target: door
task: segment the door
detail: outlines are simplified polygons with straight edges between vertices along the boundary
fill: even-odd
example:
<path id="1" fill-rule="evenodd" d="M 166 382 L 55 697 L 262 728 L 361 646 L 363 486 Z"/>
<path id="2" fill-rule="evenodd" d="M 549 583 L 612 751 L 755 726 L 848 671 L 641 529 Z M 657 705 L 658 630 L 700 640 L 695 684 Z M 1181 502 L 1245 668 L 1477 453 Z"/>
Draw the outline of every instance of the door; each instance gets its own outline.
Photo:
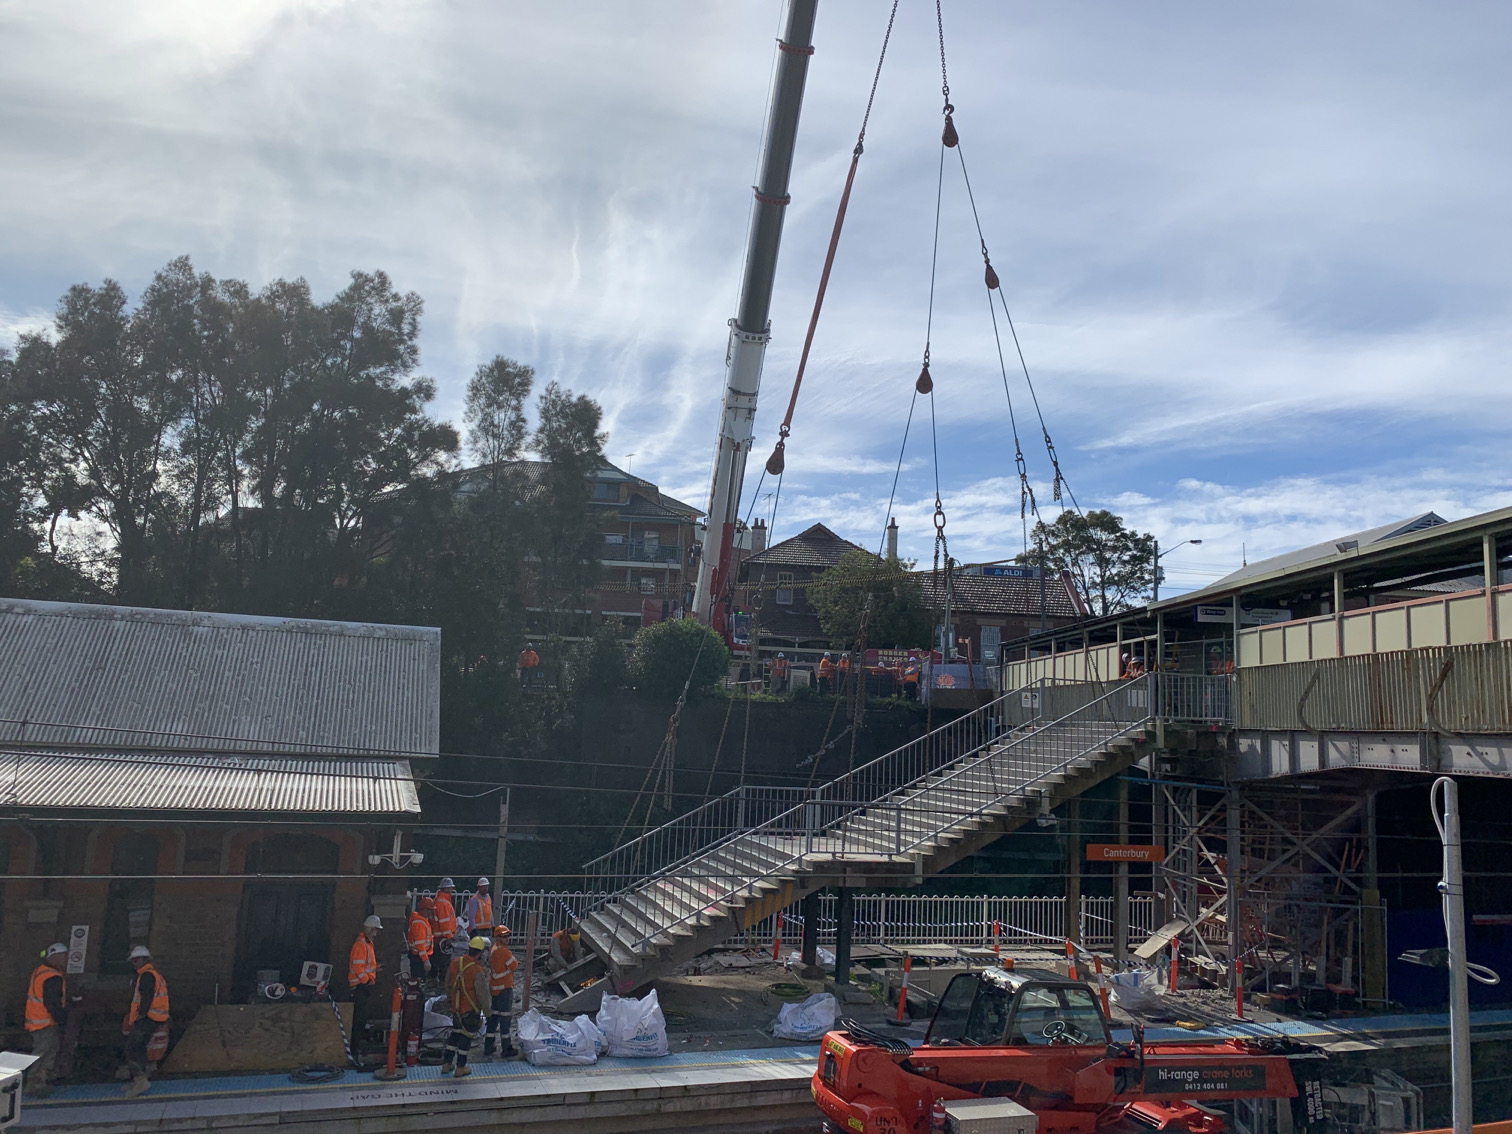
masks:
<path id="1" fill-rule="evenodd" d="M 245 885 L 240 912 L 237 956 L 233 973 L 232 1000 L 245 1002 L 255 993 L 258 970 L 278 970 L 281 983 L 296 985 L 305 960 L 330 964 L 331 930 L 335 888 L 332 884 L 274 883 Z"/>

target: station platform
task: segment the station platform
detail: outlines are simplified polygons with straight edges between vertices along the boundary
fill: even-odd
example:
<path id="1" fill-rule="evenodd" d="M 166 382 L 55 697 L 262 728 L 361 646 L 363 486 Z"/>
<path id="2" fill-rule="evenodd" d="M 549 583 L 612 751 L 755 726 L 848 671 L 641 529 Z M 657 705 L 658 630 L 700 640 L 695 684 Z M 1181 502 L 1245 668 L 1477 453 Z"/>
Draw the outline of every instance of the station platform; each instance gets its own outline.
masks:
<path id="1" fill-rule="evenodd" d="M 445 1129 L 477 1131 L 502 1130 L 528 1123 L 537 1134 L 598 1134 L 602 1132 L 676 1129 L 682 1134 L 812 1130 L 815 1116 L 808 1086 L 820 1049 L 813 1044 L 734 1050 L 681 1051 L 656 1059 L 601 1058 L 594 1066 L 539 1068 L 519 1060 L 474 1063 L 474 1074 L 462 1080 L 442 1076 L 437 1066 L 411 1067 L 406 1080 L 386 1084 L 354 1070 L 330 1084 L 301 1085 L 280 1074 L 171 1079 L 155 1082 L 149 1095 L 127 1102 L 116 1083 L 62 1087 L 46 1101 L 26 1101 L 18 1128 L 46 1134 L 63 1131 L 126 1134 L 142 1131 L 225 1131 L 271 1127 L 303 1132 L 436 1130 L 437 1111 L 445 1111 Z M 1316 1045 L 1347 1063 L 1352 1055 L 1447 1046 L 1448 1015 L 1429 1013 L 1335 1019 L 1211 1022 L 1201 1028 L 1151 1026 L 1145 1031 L 1148 1042 L 1285 1036 Z M 1512 1039 L 1512 1008 L 1472 1012 L 1472 1038 L 1478 1043 Z M 920 1042 L 923 1021 L 898 1036 Z M 1128 1028 L 1114 1028 L 1115 1038 L 1128 1039 Z"/>
<path id="2" fill-rule="evenodd" d="M 656 1059 L 601 1058 L 594 1066 L 535 1067 L 521 1060 L 474 1063 L 474 1074 L 462 1080 L 442 1076 L 438 1066 L 412 1066 L 405 1080 L 386 1084 L 354 1070 L 331 1084 L 298 1085 L 283 1073 L 155 1081 L 147 1096 L 123 1101 L 118 1083 L 62 1087 L 47 1100 L 25 1102 L 18 1129 L 41 1132 L 226 1131 L 269 1127 L 305 1131 L 437 1129 L 436 1111 L 446 1111 L 445 1129 L 486 1131 L 530 1125 L 533 1131 L 594 1132 L 678 1129 L 683 1134 L 714 1131 L 809 1129 L 815 1118 L 808 1084 L 819 1052 L 818 1045 L 675 1053 Z"/>

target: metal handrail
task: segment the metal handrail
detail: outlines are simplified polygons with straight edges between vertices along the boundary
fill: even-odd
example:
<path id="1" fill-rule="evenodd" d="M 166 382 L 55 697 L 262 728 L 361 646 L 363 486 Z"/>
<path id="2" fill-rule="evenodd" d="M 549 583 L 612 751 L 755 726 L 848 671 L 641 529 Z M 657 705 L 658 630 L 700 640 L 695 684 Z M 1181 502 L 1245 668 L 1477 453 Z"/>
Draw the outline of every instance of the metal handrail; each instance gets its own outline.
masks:
<path id="1" fill-rule="evenodd" d="M 802 831 L 801 849 L 770 863 L 763 877 L 771 877 L 815 854 L 815 840 L 835 837 L 824 832 L 839 832 L 841 847 L 829 849 L 831 856 L 847 853 L 845 825 L 872 809 L 892 813 L 895 836 L 894 850 L 885 853 L 874 846 L 859 848 L 871 854 L 901 854 L 999 803 L 1010 794 L 1026 792 L 1031 785 L 1059 771 L 1150 719 L 1154 691 L 1148 677 L 1125 683 L 1062 718 L 1041 725 L 945 777 L 944 783 L 1059 729 L 1099 719 L 1119 726 L 1109 733 L 1100 732 L 1092 736 L 1090 744 L 1077 745 L 1072 754 L 1038 771 L 1024 782 L 982 804 L 964 817 L 954 810 L 955 821 L 927 828 L 904 848 L 904 804 L 889 802 L 889 797 L 900 793 L 945 765 L 940 765 L 883 796 L 860 801 L 846 798 L 821 798 L 825 793 L 850 780 L 843 790 L 848 796 L 858 773 L 882 765 L 892 756 L 918 745 L 917 740 L 823 787 L 797 805 L 757 826 L 729 833 L 676 863 L 616 890 L 596 906 L 600 908 L 633 891 L 648 888 L 677 870 L 746 838 L 770 835 L 780 838 Z M 735 884 L 703 891 L 693 910 L 677 919 L 657 926 L 629 944 L 637 951 L 649 941 L 697 919 L 716 906 L 753 887 L 761 878 L 737 875 Z M 1142 700 L 1143 710 L 1135 721 L 1119 721 L 1112 707 L 1121 696 L 1130 710 Z M 694 873 L 682 881 L 693 886 L 733 876 L 719 873 Z M 814 823 L 824 805 L 842 809 L 830 822 Z M 849 834 L 872 845 L 880 841 L 873 832 L 860 828 Z M 953 756 L 952 764 L 993 743 L 989 737 L 968 751 Z M 951 728 L 949 724 L 919 739 L 924 741 Z M 967 717 L 976 716 L 1005 699 L 1001 698 Z M 1142 688 L 1146 694 L 1142 699 L 1129 694 Z M 760 844 L 768 852 L 776 849 L 774 844 Z"/>
<path id="2" fill-rule="evenodd" d="M 747 821 L 786 792 L 792 806 L 811 793 L 809 789 L 744 786 L 669 821 L 584 865 L 585 877 L 599 881 L 616 894 L 622 889 L 609 880 L 637 876 L 626 888 L 651 881 L 762 825 Z M 994 736 L 1001 735 L 1011 702 L 1021 691 L 1015 690 L 879 757 L 816 790 L 822 794 L 840 783 L 859 784 L 867 777 L 875 778 L 888 761 L 913 767 L 907 776 L 897 780 L 883 796 L 935 769 L 978 750 Z M 731 802 L 738 799 L 742 804 L 736 812 Z M 918 766 L 921 754 L 929 767 Z M 720 822 L 721 812 L 731 821 Z M 775 820 L 782 812 L 767 817 Z"/>

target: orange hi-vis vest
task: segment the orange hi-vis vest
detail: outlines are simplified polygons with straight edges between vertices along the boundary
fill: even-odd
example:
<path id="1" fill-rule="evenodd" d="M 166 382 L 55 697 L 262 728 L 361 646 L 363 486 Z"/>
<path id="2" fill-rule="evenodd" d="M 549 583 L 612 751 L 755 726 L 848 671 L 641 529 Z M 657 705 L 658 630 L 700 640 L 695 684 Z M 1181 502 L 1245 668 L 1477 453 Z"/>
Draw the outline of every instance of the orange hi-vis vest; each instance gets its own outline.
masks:
<path id="1" fill-rule="evenodd" d="M 494 924 L 491 894 L 476 893 L 470 903 L 470 908 L 475 907 L 475 915 L 472 920 L 471 929 L 475 932 L 482 930 L 492 931 Z"/>
<path id="2" fill-rule="evenodd" d="M 435 897 L 435 911 L 432 917 L 432 921 L 436 936 L 447 941 L 456 935 L 457 923 L 455 909 L 450 896 L 444 892 L 438 892 Z"/>
<path id="3" fill-rule="evenodd" d="M 423 914 L 418 911 L 412 911 L 409 918 L 407 940 L 409 951 L 422 958 L 428 958 L 432 955 L 434 944 L 431 924 Z"/>
<path id="4" fill-rule="evenodd" d="M 365 934 L 359 933 L 350 950 L 348 984 L 353 987 L 369 984 L 375 984 L 377 979 L 377 965 L 375 952 L 372 943 Z"/>
<path id="5" fill-rule="evenodd" d="M 483 1011 L 483 1006 L 477 1002 L 475 970 L 479 968 L 479 962 L 469 954 L 464 954 L 454 961 L 448 973 L 447 982 L 448 999 L 454 1011 L 460 1014 Z"/>
<path id="6" fill-rule="evenodd" d="M 47 964 L 41 964 L 33 971 L 28 988 L 25 1009 L 25 1029 L 29 1032 L 35 1032 L 57 1025 L 46 1005 L 44 998 L 44 986 L 49 979 L 55 978 L 65 983 L 62 992 L 62 999 L 66 1002 L 67 994 L 66 981 L 62 973 Z"/>
<path id="7" fill-rule="evenodd" d="M 150 963 L 142 966 L 133 979 L 133 994 L 126 1019 L 125 1024 L 129 1030 L 142 1015 L 141 1002 L 140 976 L 144 973 L 151 973 L 155 979 L 155 988 L 152 1000 L 146 1011 L 147 1018 L 156 1022 L 167 1022 L 169 1018 L 169 1001 L 167 985 L 161 974 Z"/>
<path id="8" fill-rule="evenodd" d="M 497 942 L 492 948 L 489 958 L 489 984 L 490 992 L 495 995 L 514 988 L 518 962 L 508 947 Z"/>

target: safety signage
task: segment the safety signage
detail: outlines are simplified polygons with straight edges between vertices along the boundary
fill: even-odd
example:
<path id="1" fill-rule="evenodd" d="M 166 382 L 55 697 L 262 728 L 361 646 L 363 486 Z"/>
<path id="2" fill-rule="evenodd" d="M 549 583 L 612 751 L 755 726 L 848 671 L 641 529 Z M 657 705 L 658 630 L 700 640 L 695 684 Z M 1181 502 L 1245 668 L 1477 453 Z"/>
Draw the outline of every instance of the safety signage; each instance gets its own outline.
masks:
<path id="1" fill-rule="evenodd" d="M 87 950 L 89 931 L 89 925 L 76 925 L 71 928 L 68 949 L 66 972 L 70 974 L 83 974 L 86 968 Z"/>
<path id="2" fill-rule="evenodd" d="M 1086 845 L 1086 859 L 1090 862 L 1135 862 L 1154 863 L 1163 862 L 1165 857 L 1165 848 L 1157 845 L 1134 845 L 1090 843 Z"/>

